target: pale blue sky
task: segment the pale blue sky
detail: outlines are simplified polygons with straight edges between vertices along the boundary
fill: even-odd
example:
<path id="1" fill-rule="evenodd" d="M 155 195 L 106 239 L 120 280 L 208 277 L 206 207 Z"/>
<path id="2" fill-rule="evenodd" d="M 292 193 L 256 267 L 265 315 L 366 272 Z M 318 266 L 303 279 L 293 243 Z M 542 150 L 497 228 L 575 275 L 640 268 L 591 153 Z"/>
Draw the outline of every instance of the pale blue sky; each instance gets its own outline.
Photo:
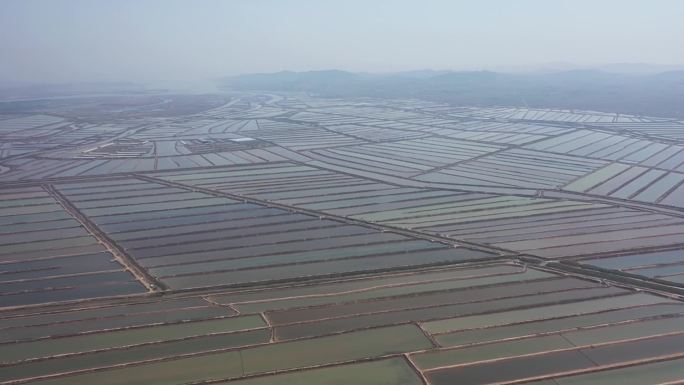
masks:
<path id="1" fill-rule="evenodd" d="M 354 71 L 382 72 L 429 68 L 440 69 L 497 69 L 528 68 L 555 62 L 586 64 L 637 62 L 665 64 L 684 64 L 684 0 L 414 0 L 375 1 L 369 0 L 0 0 L 0 81 L 58 82 L 112 80 L 152 81 L 176 79 L 185 80 L 208 78 L 241 73 L 335 68 Z"/>

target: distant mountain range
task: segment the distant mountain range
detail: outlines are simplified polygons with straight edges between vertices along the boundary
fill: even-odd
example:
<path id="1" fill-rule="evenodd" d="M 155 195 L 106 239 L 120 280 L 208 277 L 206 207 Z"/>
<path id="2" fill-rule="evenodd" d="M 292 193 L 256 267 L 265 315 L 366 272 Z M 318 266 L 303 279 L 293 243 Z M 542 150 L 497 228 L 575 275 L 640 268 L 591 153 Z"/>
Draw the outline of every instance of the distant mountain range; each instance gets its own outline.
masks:
<path id="1" fill-rule="evenodd" d="M 298 72 L 285 71 L 276 73 L 243 75 L 221 79 L 219 84 L 225 88 L 245 90 L 304 92 L 326 97 L 417 98 L 463 105 L 486 106 L 524 106 L 546 108 L 582 109 L 667 117 L 684 118 L 684 70 L 679 70 L 656 73 L 642 70 L 638 72 L 610 72 L 592 69 L 563 71 L 510 73 L 485 71 L 438 71 L 428 70 L 383 74 L 354 73 L 337 70 Z M 629 69 L 630 65 L 617 68 Z"/>

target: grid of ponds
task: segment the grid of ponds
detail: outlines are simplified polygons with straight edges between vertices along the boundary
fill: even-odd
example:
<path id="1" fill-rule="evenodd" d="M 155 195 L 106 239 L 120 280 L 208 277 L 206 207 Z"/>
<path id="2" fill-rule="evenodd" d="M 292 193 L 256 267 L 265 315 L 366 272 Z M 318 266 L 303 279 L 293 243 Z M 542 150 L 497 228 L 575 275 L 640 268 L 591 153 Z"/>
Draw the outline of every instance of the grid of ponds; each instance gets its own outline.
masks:
<path id="1" fill-rule="evenodd" d="M 393 268 L 474 261 L 496 258 L 495 254 L 413 238 L 398 234 L 260 205 L 135 179 L 121 179 L 113 181 L 61 184 L 56 187 L 73 205 L 141 266 L 170 289 L 180 289 L 268 282 L 386 270 Z"/>
<path id="2" fill-rule="evenodd" d="M 35 310 L 1 310 L 0 383 L 63 384 L 86 383 L 119 384 L 186 384 L 214 381 L 227 384 L 322 384 L 331 380 L 370 385 L 380 383 L 422 384 L 425 377 L 433 384 L 452 384 L 454 380 L 470 384 L 506 383 L 537 378 L 561 383 L 600 378 L 621 378 L 630 372 L 619 364 L 628 363 L 649 373 L 657 369 L 662 381 L 679 378 L 684 334 L 684 303 L 669 298 L 606 285 L 602 282 L 564 276 L 511 263 L 490 263 L 466 267 L 432 268 L 330 280 L 319 283 L 306 282 L 280 287 L 245 289 L 202 295 L 168 295 L 162 297 L 88 302 L 79 308 L 54 305 Z"/>
<path id="3" fill-rule="evenodd" d="M 682 122 L 642 116 L 556 109 L 464 107 L 418 100 L 322 99 L 304 95 L 238 94 L 191 114 L 181 109 L 163 118 L 145 116 L 144 109 L 104 114 L 101 119 L 73 101 L 52 112 L 0 116 L 0 359 L 0 384 L 266 385 L 285 384 L 432 384 L 642 385 L 676 383 L 684 378 L 684 303 L 676 293 L 684 286 L 683 238 L 684 156 Z M 70 103 L 85 117 L 60 116 Z"/>
<path id="4" fill-rule="evenodd" d="M 0 307 L 38 304 L 48 302 L 75 300 L 88 298 L 145 293 L 145 289 L 83 225 L 66 211 L 49 193 L 40 187 L 0 189 Z"/>

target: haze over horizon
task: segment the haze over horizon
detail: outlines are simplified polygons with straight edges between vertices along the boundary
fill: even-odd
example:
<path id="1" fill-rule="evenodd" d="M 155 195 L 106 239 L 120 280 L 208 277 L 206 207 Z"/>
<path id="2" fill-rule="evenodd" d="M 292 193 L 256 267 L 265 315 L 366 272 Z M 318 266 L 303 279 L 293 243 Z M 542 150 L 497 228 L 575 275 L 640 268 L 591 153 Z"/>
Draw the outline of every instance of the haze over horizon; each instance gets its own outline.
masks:
<path id="1" fill-rule="evenodd" d="M 0 84 L 130 81 L 134 82 L 195 81 L 246 73 L 335 69 L 357 72 L 395 72 L 419 69 L 521 71 L 549 68 L 592 68 L 614 63 L 649 63 L 661 68 L 677 68 L 684 63 L 684 51 L 676 48 L 684 38 L 684 29 L 678 16 L 684 13 L 684 3 L 673 0 L 654 1 L 646 8 L 643 1 L 606 0 L 597 3 L 586 0 L 560 1 L 525 0 L 516 2 L 491 0 L 475 2 L 455 1 L 378 1 L 370 3 L 357 0 L 343 2 L 292 0 L 231 1 L 125 0 L 116 2 L 75 0 L 10 0 L 0 3 Z"/>

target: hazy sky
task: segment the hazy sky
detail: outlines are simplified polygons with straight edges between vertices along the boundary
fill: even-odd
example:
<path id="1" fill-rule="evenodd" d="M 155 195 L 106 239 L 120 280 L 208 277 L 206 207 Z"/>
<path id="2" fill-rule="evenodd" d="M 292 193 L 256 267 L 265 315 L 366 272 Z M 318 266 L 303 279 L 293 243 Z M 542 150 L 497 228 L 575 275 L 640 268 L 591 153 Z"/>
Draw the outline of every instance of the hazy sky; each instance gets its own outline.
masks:
<path id="1" fill-rule="evenodd" d="M 684 64 L 684 0 L 417 0 L 411 1 L 331 0 L 0 0 L 0 82 L 34 82 L 184 80 L 208 78 L 243 73 L 337 68 L 354 71 L 382 72 L 429 68 L 440 69 L 493 69 L 534 66 L 554 62 L 585 64 L 632 62 Z"/>

